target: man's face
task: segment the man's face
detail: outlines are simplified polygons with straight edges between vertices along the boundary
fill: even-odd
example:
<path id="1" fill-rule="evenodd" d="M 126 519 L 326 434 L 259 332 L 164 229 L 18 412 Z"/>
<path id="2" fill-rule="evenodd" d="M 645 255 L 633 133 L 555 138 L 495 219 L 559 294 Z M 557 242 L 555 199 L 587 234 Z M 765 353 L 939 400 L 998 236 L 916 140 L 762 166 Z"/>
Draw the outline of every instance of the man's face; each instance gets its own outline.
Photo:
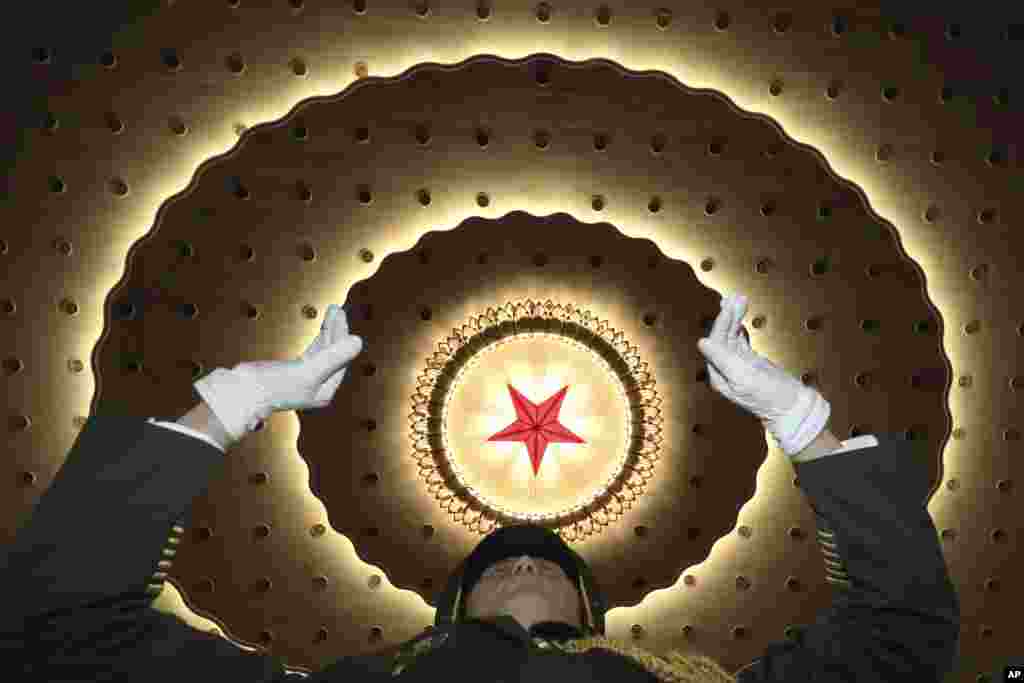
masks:
<path id="1" fill-rule="evenodd" d="M 535 623 L 546 621 L 557 621 L 580 627 L 580 594 L 558 563 L 540 558 L 525 556 L 509 558 L 489 567 L 474 586 L 466 600 L 466 618 L 487 618 L 505 614 L 513 616 L 527 630 Z"/>

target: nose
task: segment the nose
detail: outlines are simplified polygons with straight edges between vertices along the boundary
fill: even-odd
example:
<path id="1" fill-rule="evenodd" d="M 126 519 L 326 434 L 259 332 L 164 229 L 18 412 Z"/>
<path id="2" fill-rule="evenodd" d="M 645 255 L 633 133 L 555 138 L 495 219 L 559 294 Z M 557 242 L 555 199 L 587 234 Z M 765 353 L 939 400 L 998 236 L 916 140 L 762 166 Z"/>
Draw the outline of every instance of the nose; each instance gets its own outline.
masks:
<path id="1" fill-rule="evenodd" d="M 528 556 L 522 556 L 513 563 L 513 573 L 517 575 L 521 573 L 539 574 L 539 569 L 535 560 Z"/>

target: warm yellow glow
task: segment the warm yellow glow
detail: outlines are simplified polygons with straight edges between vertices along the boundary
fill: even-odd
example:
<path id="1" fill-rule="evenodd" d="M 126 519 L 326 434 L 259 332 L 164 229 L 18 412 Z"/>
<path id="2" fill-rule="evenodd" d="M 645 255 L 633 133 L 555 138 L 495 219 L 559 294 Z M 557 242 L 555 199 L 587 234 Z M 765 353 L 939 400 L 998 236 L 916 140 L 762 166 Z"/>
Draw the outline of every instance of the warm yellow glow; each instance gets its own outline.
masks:
<path id="1" fill-rule="evenodd" d="M 375 49 L 352 48 L 352 55 L 364 49 L 372 76 L 391 77 L 422 61 L 453 64 L 483 52 L 517 60 L 535 52 L 553 53 L 573 62 L 593 58 L 614 59 L 632 70 L 661 70 L 692 87 L 711 88 L 726 94 L 743 109 L 771 116 L 795 139 L 822 151 L 835 171 L 866 190 L 873 208 L 899 227 L 906 252 L 927 270 L 940 256 L 929 250 L 928 235 L 918 229 L 919 216 L 879 178 L 864 151 L 837 137 L 838 129 L 805 127 L 785 98 L 771 98 L 762 82 L 730 79 L 726 67 L 678 44 L 679 34 L 652 32 L 651 40 L 637 40 L 631 31 L 600 31 L 596 38 L 579 39 L 563 25 L 557 30 L 515 35 L 481 24 L 461 40 L 450 40 L 443 48 L 395 50 L 407 42 L 399 40 Z M 341 92 L 353 82 L 350 62 L 331 73 L 331 65 L 316 65 L 315 78 L 296 79 L 293 87 L 255 91 L 221 119 L 222 129 L 184 138 L 185 148 L 162 160 L 165 182 L 144 188 L 144 197 L 133 187 L 132 211 L 118 214 L 123 223 L 109 234 L 107 264 L 79 315 L 81 329 L 87 330 L 68 353 L 88 359 L 102 331 L 102 302 L 123 274 L 128 247 L 150 231 L 159 205 L 189 184 L 197 167 L 209 157 L 223 153 L 238 142 L 232 126 L 240 122 L 250 125 L 279 118 L 305 97 Z M 684 229 L 659 233 L 643 205 L 611 206 L 597 215 L 583 194 L 565 195 L 563 178 L 546 178 L 543 169 L 528 169 L 533 183 L 524 188 L 520 177 L 508 177 L 508 192 L 489 208 L 481 209 L 472 202 L 450 212 L 410 204 L 392 234 L 375 236 L 371 248 L 378 257 L 371 265 L 348 261 L 332 264 L 338 280 L 325 286 L 321 299 L 308 301 L 324 311 L 329 303 L 343 301 L 351 284 L 371 276 L 388 253 L 407 250 L 428 230 L 451 229 L 470 216 L 499 217 L 514 209 L 540 216 L 563 211 L 585 222 L 609 221 L 629 236 L 653 240 L 668 257 L 695 265 L 708 254 L 695 252 Z M 343 601 L 353 610 L 365 607 L 370 611 L 401 611 L 423 626 L 433 621 L 433 610 L 416 593 L 394 589 L 380 569 L 359 561 L 349 540 L 328 530 L 325 538 L 336 565 L 322 569 L 336 579 L 327 598 Z M 294 448 L 298 433 L 298 418 L 293 414 L 272 416 L 259 447 L 270 447 L 292 467 L 287 475 L 295 500 L 305 504 L 303 524 L 326 523 L 327 514 L 307 489 L 309 471 Z M 680 584 L 652 593 L 638 606 L 613 610 L 607 616 L 608 633 L 626 633 L 631 623 L 670 623 L 679 614 L 692 615 L 715 607 L 700 605 Z M 771 455 L 759 471 L 757 494 L 741 509 L 737 521 L 757 529 L 772 527 L 775 510 L 772 494 L 791 486 L 792 469 L 766 436 Z M 688 570 L 705 582 L 729 581 L 739 554 L 733 533 L 718 539 L 706 561 Z M 278 357 L 296 357 L 319 330 L 320 320 L 297 321 L 292 338 L 281 341 Z M 744 280 L 729 278 L 730 269 L 694 270 L 707 286 L 719 292 L 743 292 Z M 69 403 L 86 415 L 96 385 L 85 378 L 68 390 Z M 961 311 L 949 309 L 952 298 L 932 282 L 928 294 L 942 312 L 956 322 Z M 955 362 L 963 352 L 957 327 L 948 325 L 942 344 Z M 938 526 L 947 509 L 942 496 L 936 495 L 929 506 Z M 583 405 L 573 404 L 574 427 L 588 431 Z M 758 352 L 770 357 L 783 351 L 764 344 L 750 327 Z M 963 412 L 964 393 L 955 393 L 950 406 L 954 419 Z M 957 442 L 949 443 L 957 458 L 946 457 L 947 470 L 961 468 Z M 549 385 L 541 377 L 526 389 L 541 397 Z M 365 578 L 374 573 L 385 580 L 371 595 Z M 545 459 L 545 465 L 575 457 L 569 446 L 558 457 Z M 410 367 L 392 369 L 414 377 L 418 360 L 409 359 Z M 75 437 L 70 419 L 64 421 L 69 443 Z"/>
<path id="2" fill-rule="evenodd" d="M 630 434 L 628 398 L 610 366 L 594 352 L 574 340 L 552 335 L 530 333 L 493 343 L 476 355 L 457 374 L 443 409 L 445 446 L 458 481 L 477 499 L 499 511 L 532 521 L 546 522 L 581 508 L 604 494 L 622 470 L 627 459 Z M 511 385 L 528 399 L 538 404 L 568 386 L 559 414 L 559 422 L 587 443 L 549 443 L 538 473 L 534 476 L 525 443 L 486 441 L 518 419 L 507 386 Z"/>
<path id="3" fill-rule="evenodd" d="M 157 611 L 180 616 L 188 625 L 196 629 L 220 636 L 227 637 L 220 625 L 211 619 L 196 613 L 186 604 L 181 593 L 170 578 L 165 583 L 160 595 L 151 603 L 151 607 Z M 254 652 L 255 648 L 248 646 L 236 641 L 236 645 L 249 652 Z"/>

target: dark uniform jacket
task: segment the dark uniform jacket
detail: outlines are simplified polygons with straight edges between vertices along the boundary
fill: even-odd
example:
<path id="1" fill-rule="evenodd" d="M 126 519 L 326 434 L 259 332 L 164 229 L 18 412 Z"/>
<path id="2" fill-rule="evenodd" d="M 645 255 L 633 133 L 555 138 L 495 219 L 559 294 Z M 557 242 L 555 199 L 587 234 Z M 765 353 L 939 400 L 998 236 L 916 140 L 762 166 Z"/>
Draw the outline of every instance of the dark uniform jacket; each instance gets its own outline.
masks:
<path id="1" fill-rule="evenodd" d="M 397 671 L 405 681 L 448 683 L 493 681 L 654 683 L 655 677 L 631 658 L 601 648 L 574 655 L 544 645 L 581 635 L 565 624 L 537 624 L 528 634 L 511 618 L 460 623 L 410 641 L 434 648 L 398 667 L 393 653 L 343 657 L 312 675 L 286 670 L 278 656 L 243 650 L 224 638 L 194 629 L 175 616 L 151 608 L 167 570 L 165 550 L 179 544 L 191 502 L 221 470 L 225 456 L 209 443 L 134 417 L 108 415 L 89 418 L 60 470 L 11 544 L 0 551 L 0 652 L 9 681 L 123 681 L 132 683 L 206 681 L 250 683 L 303 681 L 307 683 L 385 681 Z M 738 681 L 890 681 L 894 683 L 941 681 L 957 656 L 960 616 L 958 597 L 948 575 L 935 527 L 923 504 L 929 488 L 924 464 L 910 452 L 914 442 L 879 434 L 879 444 L 795 465 L 796 473 L 816 515 L 827 577 L 837 590 L 833 606 L 795 640 L 770 644 L 763 656 L 739 671 Z"/>

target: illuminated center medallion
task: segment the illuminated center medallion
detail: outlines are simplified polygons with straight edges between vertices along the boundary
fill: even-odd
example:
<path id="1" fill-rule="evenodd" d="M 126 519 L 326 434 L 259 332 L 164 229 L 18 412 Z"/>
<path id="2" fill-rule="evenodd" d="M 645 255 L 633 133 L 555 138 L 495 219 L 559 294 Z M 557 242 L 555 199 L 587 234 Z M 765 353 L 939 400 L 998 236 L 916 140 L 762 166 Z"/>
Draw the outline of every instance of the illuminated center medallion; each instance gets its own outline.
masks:
<path id="1" fill-rule="evenodd" d="M 453 330 L 430 357 L 411 397 L 412 411 L 408 416 L 413 457 L 427 490 L 453 520 L 484 536 L 500 526 L 529 522 L 548 527 L 570 543 L 584 539 L 619 519 L 644 493 L 646 482 L 653 477 L 662 442 L 661 400 L 652 375 L 637 348 L 606 322 L 573 305 L 526 300 L 488 309 Z"/>
<path id="2" fill-rule="evenodd" d="M 475 356 L 463 369 L 453 387 L 443 425 L 449 461 L 459 481 L 477 499 L 498 511 L 531 519 L 552 520 L 598 499 L 621 471 L 629 442 L 628 403 L 617 377 L 600 357 L 570 340 L 554 336 L 526 334 L 496 342 Z"/>

